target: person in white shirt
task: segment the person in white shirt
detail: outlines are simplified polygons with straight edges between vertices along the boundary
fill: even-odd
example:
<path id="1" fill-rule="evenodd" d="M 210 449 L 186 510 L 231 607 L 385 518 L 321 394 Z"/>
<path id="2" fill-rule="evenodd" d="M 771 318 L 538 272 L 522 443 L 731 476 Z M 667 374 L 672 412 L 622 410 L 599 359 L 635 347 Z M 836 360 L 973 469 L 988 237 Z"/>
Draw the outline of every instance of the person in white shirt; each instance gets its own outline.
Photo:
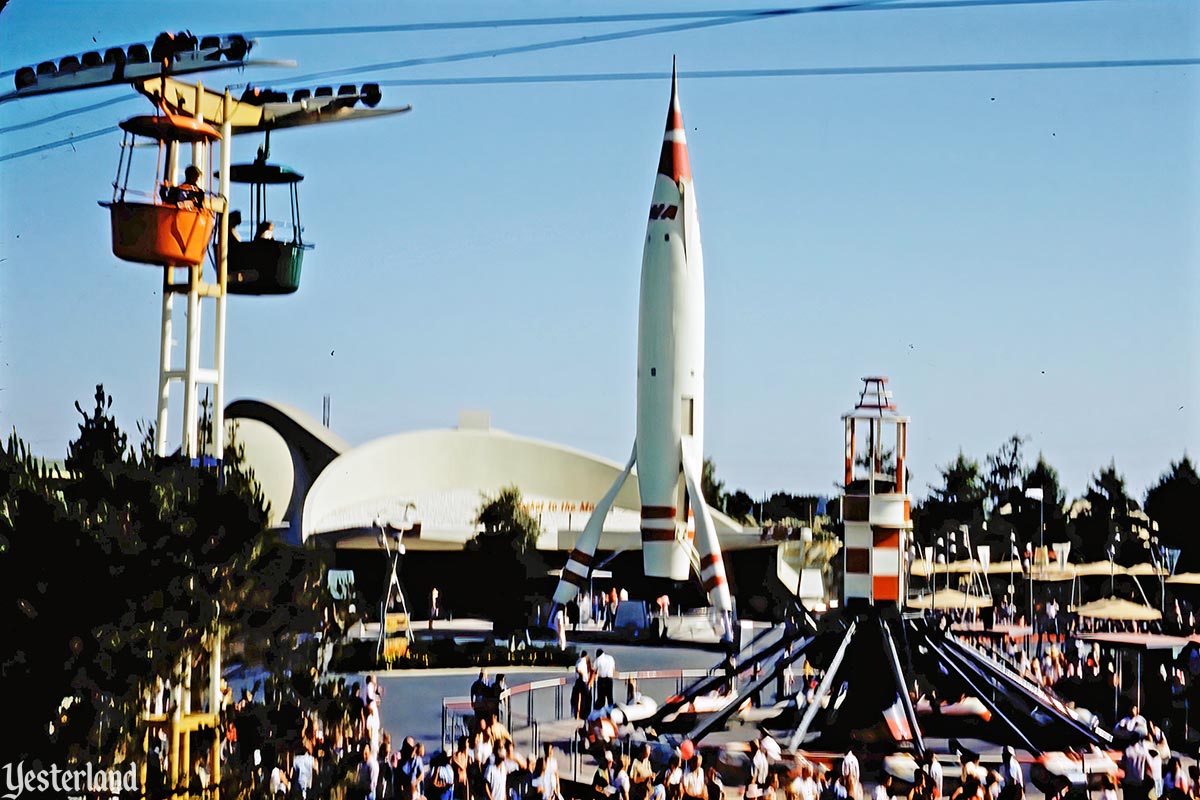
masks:
<path id="1" fill-rule="evenodd" d="M 287 794 L 289 786 L 285 771 L 279 763 L 272 770 L 270 778 L 270 789 L 272 797 L 281 797 Z"/>
<path id="2" fill-rule="evenodd" d="M 1002 760 L 1000 773 L 1005 787 L 1012 786 L 1023 786 L 1024 782 L 1022 768 L 1016 758 L 1012 747 L 1005 746 L 1002 751 Z"/>
<path id="3" fill-rule="evenodd" d="M 761 795 L 761 790 L 766 786 L 769 769 L 769 763 L 767 757 L 758 741 L 754 740 L 750 744 L 750 772 L 747 786 L 756 786 L 756 796 Z"/>
<path id="4" fill-rule="evenodd" d="M 571 706 L 575 718 L 586 720 L 591 712 L 592 706 L 591 686 L 593 679 L 593 672 L 587 651 L 583 651 L 580 658 L 576 663 L 575 670 L 576 679 L 571 694 Z"/>
<path id="5" fill-rule="evenodd" d="M 764 731 L 761 731 L 758 741 L 760 746 L 768 761 L 772 763 L 782 760 L 782 749 L 776 740 Z"/>
<path id="6" fill-rule="evenodd" d="M 892 779 L 890 775 L 885 774 L 883 782 L 876 785 L 872 795 L 872 800 L 891 800 L 891 793 Z"/>
<path id="7" fill-rule="evenodd" d="M 848 796 L 854 798 L 861 798 L 862 792 L 860 781 L 860 763 L 852 751 L 848 751 L 842 761 L 841 768 L 841 775 L 842 783 Z"/>
<path id="8" fill-rule="evenodd" d="M 485 773 L 485 784 L 486 800 L 507 800 L 507 787 L 508 769 L 506 761 L 501 750 L 496 750 Z"/>
<path id="9" fill-rule="evenodd" d="M 293 763 L 293 780 L 296 791 L 302 800 L 307 800 L 312 789 L 314 774 L 316 770 L 316 762 L 310 750 L 310 746 L 306 745 L 304 751 L 297 755 Z"/>
<path id="10" fill-rule="evenodd" d="M 705 778 L 701 756 L 698 754 L 688 761 L 682 777 L 682 784 L 683 796 L 689 800 L 706 800 L 707 795 Z"/>
<path id="11" fill-rule="evenodd" d="M 558 607 L 555 611 L 553 622 L 553 626 L 557 636 L 557 643 L 560 651 L 565 651 L 567 647 L 566 617 L 562 607 Z"/>
<path id="12" fill-rule="evenodd" d="M 615 661 L 611 655 L 600 649 L 597 654 L 594 666 L 596 690 L 596 707 L 609 707 L 614 704 L 613 693 L 613 682 L 615 674 Z"/>
<path id="13" fill-rule="evenodd" d="M 617 771 L 612 783 L 612 797 L 616 800 L 629 800 L 631 784 L 629 773 L 629 769 L 631 762 L 629 755 L 621 755 L 620 758 Z"/>
<path id="14" fill-rule="evenodd" d="M 1147 751 L 1147 758 L 1146 769 L 1148 778 L 1153 788 L 1155 797 L 1162 797 L 1163 793 L 1163 762 L 1159 752 L 1154 746 L 1148 746 Z"/>
<path id="15" fill-rule="evenodd" d="M 935 798 L 943 796 L 943 769 L 936 755 L 930 751 L 927 751 L 927 772 L 933 785 Z"/>
<path id="16" fill-rule="evenodd" d="M 548 797 L 555 797 L 560 793 L 559 772 L 558 764 L 554 752 L 554 747 L 552 743 L 544 742 L 544 754 L 545 770 L 542 777 L 543 783 L 543 796 Z"/>
<path id="17" fill-rule="evenodd" d="M 801 765 L 799 777 L 793 781 L 792 790 L 801 800 L 817 800 L 818 794 L 818 788 L 816 780 L 813 777 L 813 772 L 812 767 L 806 763 Z"/>
<path id="18" fill-rule="evenodd" d="M 860 766 L 859 761 L 852 750 L 847 752 L 842 761 L 841 770 L 842 777 L 852 777 L 856 783 L 860 778 Z"/>
<path id="19" fill-rule="evenodd" d="M 1145 717 L 1141 715 L 1137 705 L 1133 705 L 1130 710 L 1129 714 L 1117 723 L 1115 732 L 1122 732 L 1127 733 L 1139 738 L 1143 738 L 1147 736 L 1149 729 L 1148 723 Z"/>
<path id="20" fill-rule="evenodd" d="M 482 769 L 486 769 L 487 764 L 493 755 L 493 741 L 488 727 L 484 727 L 475 734 L 474 751 L 474 759 L 477 765 Z"/>

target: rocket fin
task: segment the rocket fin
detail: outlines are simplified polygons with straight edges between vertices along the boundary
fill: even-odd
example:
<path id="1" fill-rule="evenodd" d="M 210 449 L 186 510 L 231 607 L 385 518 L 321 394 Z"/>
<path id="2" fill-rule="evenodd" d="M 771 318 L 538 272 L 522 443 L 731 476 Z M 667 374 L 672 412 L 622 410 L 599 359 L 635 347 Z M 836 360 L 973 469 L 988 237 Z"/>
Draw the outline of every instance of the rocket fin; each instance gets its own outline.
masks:
<path id="1" fill-rule="evenodd" d="M 586 585 L 605 520 L 620 490 L 629 476 L 636 462 L 637 450 L 635 441 L 628 463 L 609 490 L 597 504 L 590 516 L 564 568 L 552 599 L 556 605 L 563 605 L 572 599 L 582 586 Z"/>
<path id="2" fill-rule="evenodd" d="M 714 522 L 707 504 L 700 490 L 700 484 L 693 465 L 701 460 L 691 452 L 695 442 L 689 437 L 685 436 L 682 443 L 682 462 L 686 485 L 696 524 L 696 545 L 699 557 L 701 583 L 708 594 L 713 607 L 727 615 L 731 613 L 733 609 L 726 573 L 716 533 Z"/>

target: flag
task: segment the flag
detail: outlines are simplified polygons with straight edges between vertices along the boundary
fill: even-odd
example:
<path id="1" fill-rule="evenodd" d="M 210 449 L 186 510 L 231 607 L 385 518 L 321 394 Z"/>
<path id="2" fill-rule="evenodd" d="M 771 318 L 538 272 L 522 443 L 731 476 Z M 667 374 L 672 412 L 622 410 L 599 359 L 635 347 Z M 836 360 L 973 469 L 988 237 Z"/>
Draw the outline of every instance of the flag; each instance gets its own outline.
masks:
<path id="1" fill-rule="evenodd" d="M 1025 497 L 1040 501 L 1044 501 L 1044 493 L 1042 487 L 1030 487 L 1025 490 Z"/>

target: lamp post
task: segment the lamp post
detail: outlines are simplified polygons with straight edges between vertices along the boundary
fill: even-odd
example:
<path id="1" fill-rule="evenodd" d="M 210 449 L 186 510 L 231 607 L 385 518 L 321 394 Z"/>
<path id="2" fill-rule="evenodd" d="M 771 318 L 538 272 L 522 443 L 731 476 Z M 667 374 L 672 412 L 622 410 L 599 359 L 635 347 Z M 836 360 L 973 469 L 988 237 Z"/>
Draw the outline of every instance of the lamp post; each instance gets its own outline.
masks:
<path id="1" fill-rule="evenodd" d="M 1044 548 L 1044 489 L 1041 487 L 1030 487 L 1025 490 L 1025 497 L 1032 499 L 1036 499 L 1039 503 L 1039 540 L 1038 542 L 1039 550 Z"/>
<path id="2" fill-rule="evenodd" d="M 943 537 L 939 536 L 936 540 L 934 548 L 934 565 L 932 570 L 933 584 L 933 590 L 932 607 L 936 612 L 937 572 L 937 564 L 941 563 L 945 563 L 945 541 Z M 941 554 L 937 553 L 940 548 L 944 552 Z"/>
<path id="3" fill-rule="evenodd" d="M 1032 547 L 1032 542 L 1026 544 L 1026 557 L 1024 565 L 1028 571 L 1029 595 L 1029 623 L 1031 636 L 1036 636 L 1036 619 L 1034 613 L 1034 555 Z"/>
<path id="4" fill-rule="evenodd" d="M 1015 566 L 1019 562 L 1020 554 L 1017 545 L 1017 540 L 1015 531 L 1010 532 L 1010 552 L 1009 556 L 1010 574 L 1010 579 L 1007 591 L 1008 598 L 1013 612 L 1012 615 L 1015 619 Z M 1010 619 L 1010 623 L 1014 621 L 1014 619 Z"/>

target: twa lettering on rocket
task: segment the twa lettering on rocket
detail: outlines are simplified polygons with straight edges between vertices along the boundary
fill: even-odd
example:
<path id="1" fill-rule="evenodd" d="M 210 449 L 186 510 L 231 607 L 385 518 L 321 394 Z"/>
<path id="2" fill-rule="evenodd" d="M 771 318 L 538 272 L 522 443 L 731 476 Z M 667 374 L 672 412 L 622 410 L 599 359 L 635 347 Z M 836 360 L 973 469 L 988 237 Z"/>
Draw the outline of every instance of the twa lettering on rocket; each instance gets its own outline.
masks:
<path id="1" fill-rule="evenodd" d="M 642 262 L 638 329 L 637 432 L 630 458 L 614 485 L 597 504 L 577 542 L 553 597 L 556 603 L 567 603 L 586 582 L 604 521 L 620 489 L 636 463 L 641 504 L 641 538 L 644 571 L 647 576 L 685 580 L 694 561 L 698 565 L 701 580 L 713 606 L 722 612 L 730 635 L 732 604 L 712 516 L 699 490 L 703 451 L 704 353 L 704 300 L 703 261 L 695 196 L 674 68 L 669 109 L 652 197 Z"/>

